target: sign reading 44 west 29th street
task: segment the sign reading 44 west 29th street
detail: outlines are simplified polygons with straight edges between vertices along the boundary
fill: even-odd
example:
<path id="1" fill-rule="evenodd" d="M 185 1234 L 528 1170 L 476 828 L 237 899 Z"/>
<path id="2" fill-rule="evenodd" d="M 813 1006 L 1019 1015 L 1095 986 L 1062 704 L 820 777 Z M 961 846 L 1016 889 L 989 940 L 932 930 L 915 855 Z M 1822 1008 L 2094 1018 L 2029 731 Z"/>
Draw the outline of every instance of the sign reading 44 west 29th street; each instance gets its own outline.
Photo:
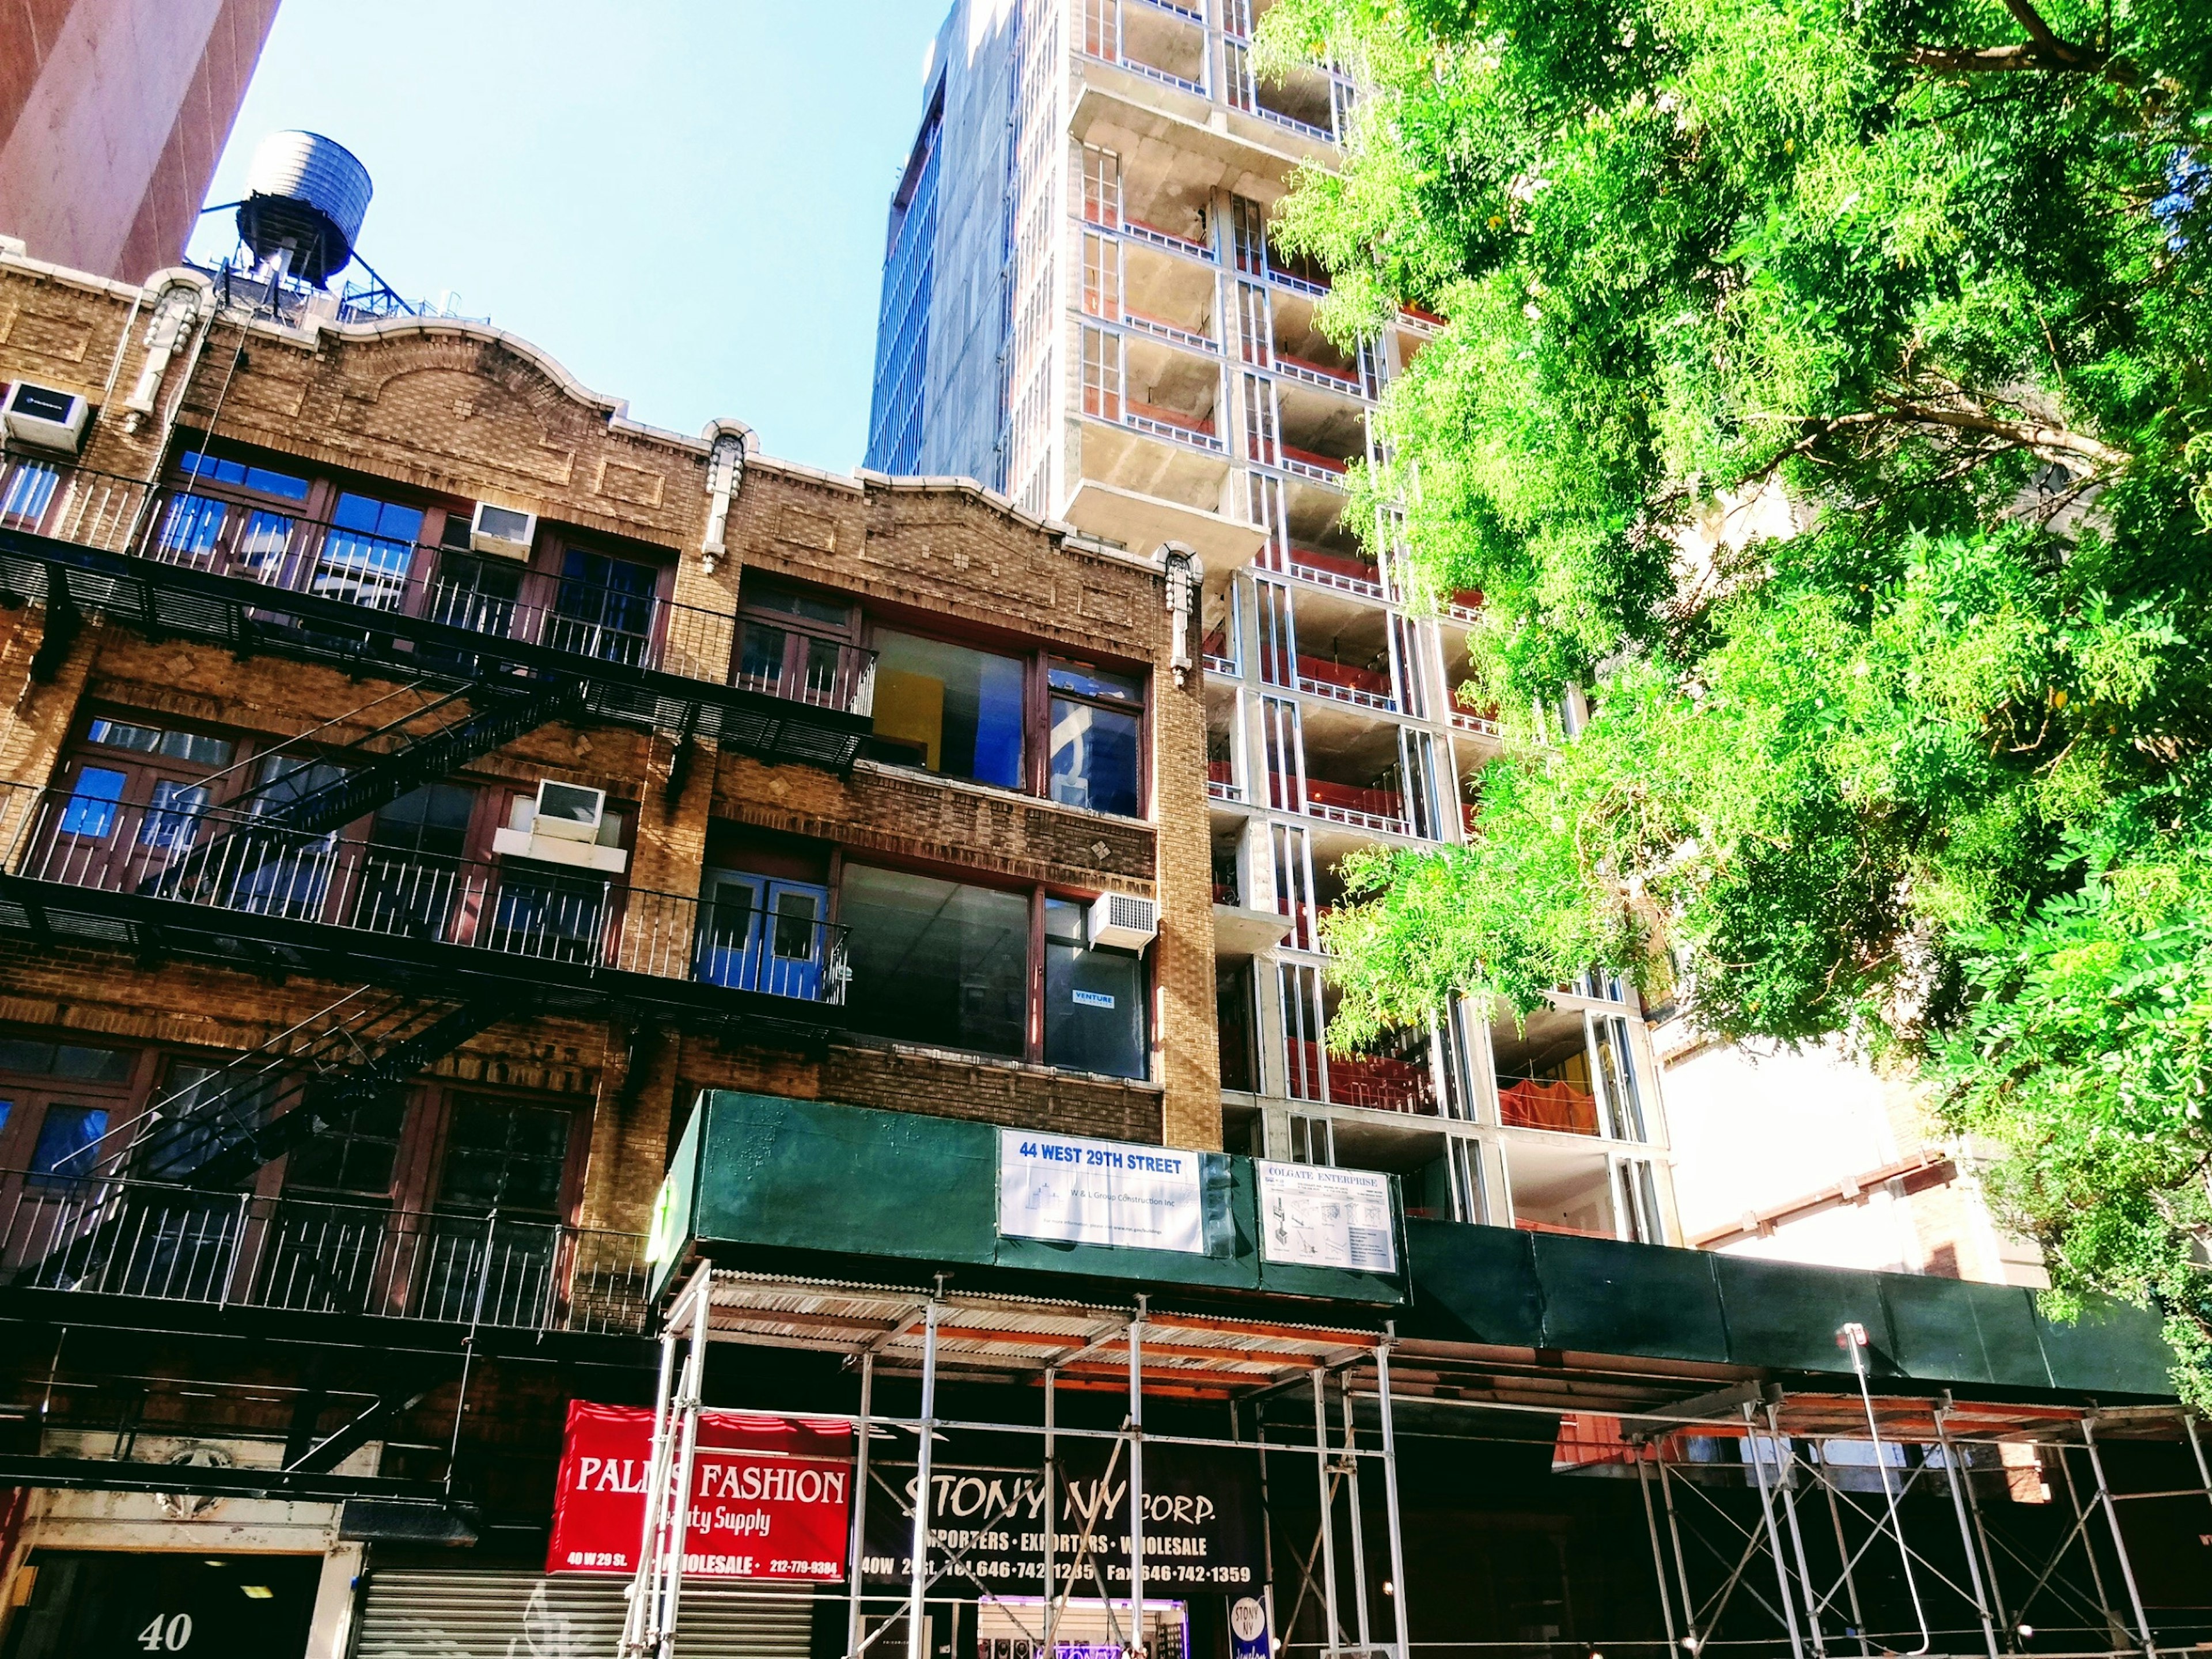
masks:
<path id="1" fill-rule="evenodd" d="M 1200 1154 L 1188 1151 L 1005 1129 L 1000 1131 L 999 1231 L 1005 1236 L 1100 1246 L 1147 1248 L 1199 1255 L 1206 1250 L 1203 1184 Z"/>

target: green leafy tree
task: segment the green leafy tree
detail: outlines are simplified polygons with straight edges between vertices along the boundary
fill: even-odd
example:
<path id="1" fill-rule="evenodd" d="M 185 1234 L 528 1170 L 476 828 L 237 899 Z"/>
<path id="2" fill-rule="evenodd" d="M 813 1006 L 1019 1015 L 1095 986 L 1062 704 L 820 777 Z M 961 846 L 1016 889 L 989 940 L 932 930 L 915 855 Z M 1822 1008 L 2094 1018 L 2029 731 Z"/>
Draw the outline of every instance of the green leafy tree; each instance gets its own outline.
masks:
<path id="1" fill-rule="evenodd" d="M 1360 898 L 1331 928 L 1346 994 L 1337 1041 L 1422 1017 L 1455 990 L 1526 1007 L 1591 961 L 1678 965 L 1691 1017 L 1722 1038 L 1848 1039 L 1926 1073 L 1950 1121 L 2009 1149 L 1990 1188 L 2008 1217 L 2045 1242 L 2062 1292 L 2111 1290 L 2166 1310 L 2188 1385 L 2209 1399 L 2206 1092 L 2212 1045 L 2212 649 L 2211 0 L 1279 0 L 1261 29 L 1264 65 L 1330 57 L 1364 79 L 1342 171 L 1304 173 L 1284 205 L 1278 237 L 1334 274 L 1325 322 L 1349 339 L 1408 303 L 1449 319 L 1387 393 L 1354 519 L 1401 539 L 1419 586 L 1486 596 L 1472 647 L 1473 696 L 1509 714 L 1507 752 L 1481 775 L 1480 835 L 1440 855 L 1361 857 L 1346 872 Z M 1547 746 L 1533 716 L 1573 684 L 1588 689 L 1592 714 L 1574 742 Z"/>

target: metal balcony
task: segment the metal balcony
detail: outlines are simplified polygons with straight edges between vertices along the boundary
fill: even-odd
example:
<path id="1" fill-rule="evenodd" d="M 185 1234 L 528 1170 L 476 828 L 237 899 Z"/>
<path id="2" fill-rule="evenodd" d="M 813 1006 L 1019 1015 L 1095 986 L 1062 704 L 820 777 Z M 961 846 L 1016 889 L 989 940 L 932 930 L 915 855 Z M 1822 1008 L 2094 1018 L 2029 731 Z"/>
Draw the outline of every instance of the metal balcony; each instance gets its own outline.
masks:
<path id="1" fill-rule="evenodd" d="M 644 1237 L 500 1215 L 405 1212 L 351 1197 L 212 1193 L 95 1172 L 0 1170 L 0 1290 L 132 1297 L 161 1302 L 398 1319 L 542 1332 L 640 1333 L 650 1306 Z"/>
<path id="2" fill-rule="evenodd" d="M 526 986 L 535 1007 L 590 1009 L 620 997 L 677 1013 L 818 1029 L 843 1023 L 847 930 L 819 920 L 628 886 L 603 876 L 523 860 L 480 861 L 271 827 L 252 813 L 161 810 L 58 790 L 0 792 L 0 927 L 27 931 L 43 942 L 124 947 L 454 993 L 486 986 Z"/>
<path id="3" fill-rule="evenodd" d="M 511 684 L 558 676 L 586 682 L 585 711 L 595 718 L 702 736 L 733 750 L 845 769 L 872 726 L 865 710 L 739 682 L 733 616 L 436 544 L 412 543 L 271 509 L 204 483 L 188 490 L 15 457 L 0 467 L 0 598 L 46 605 L 50 617 L 37 670 L 51 674 L 87 611 L 99 611 L 167 635 L 211 641 L 239 652 L 266 651 L 438 684 Z"/>

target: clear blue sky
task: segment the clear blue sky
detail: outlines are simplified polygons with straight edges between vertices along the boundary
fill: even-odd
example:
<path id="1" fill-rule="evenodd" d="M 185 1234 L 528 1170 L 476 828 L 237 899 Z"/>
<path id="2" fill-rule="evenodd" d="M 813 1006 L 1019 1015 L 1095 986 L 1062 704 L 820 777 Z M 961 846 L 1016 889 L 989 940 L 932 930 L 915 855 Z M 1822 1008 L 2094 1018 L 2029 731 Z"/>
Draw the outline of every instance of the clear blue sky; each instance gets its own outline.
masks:
<path id="1" fill-rule="evenodd" d="M 283 0 L 209 200 L 234 200 L 252 147 L 269 131 L 299 126 L 328 134 L 360 155 L 375 182 L 360 250 L 410 300 L 454 291 L 459 309 L 532 340 L 594 391 L 628 399 L 634 418 L 690 434 L 716 415 L 747 421 L 769 453 L 843 471 L 860 462 L 865 441 L 885 210 L 920 114 L 922 64 L 945 0 Z M 204 220 L 194 252 L 220 254 L 234 240 L 228 214 Z"/>

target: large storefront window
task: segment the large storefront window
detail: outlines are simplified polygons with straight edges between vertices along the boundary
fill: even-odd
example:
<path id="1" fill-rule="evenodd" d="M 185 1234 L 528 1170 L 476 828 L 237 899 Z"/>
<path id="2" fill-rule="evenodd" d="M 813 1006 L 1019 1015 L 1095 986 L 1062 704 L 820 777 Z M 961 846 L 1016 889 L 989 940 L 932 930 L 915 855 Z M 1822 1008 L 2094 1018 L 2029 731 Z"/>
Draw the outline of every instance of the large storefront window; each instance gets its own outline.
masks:
<path id="1" fill-rule="evenodd" d="M 1024 896 L 899 872 L 848 866 L 842 875 L 840 919 L 848 928 L 851 969 L 848 1002 L 854 1028 L 877 1036 L 1010 1056 L 1024 1054 L 1029 963 L 1029 902 Z"/>
<path id="2" fill-rule="evenodd" d="M 900 751 L 906 760 L 933 772 L 1012 789 L 1022 787 L 1024 666 L 1020 659 L 903 634 L 879 634 L 873 730 L 878 741 Z"/>
<path id="3" fill-rule="evenodd" d="M 1149 1072 L 1146 977 L 1141 958 L 1127 952 L 1087 947 L 1085 933 L 1085 907 L 1065 900 L 1046 901 L 1044 1055 L 1047 1064 L 1127 1079 L 1145 1079 Z"/>

